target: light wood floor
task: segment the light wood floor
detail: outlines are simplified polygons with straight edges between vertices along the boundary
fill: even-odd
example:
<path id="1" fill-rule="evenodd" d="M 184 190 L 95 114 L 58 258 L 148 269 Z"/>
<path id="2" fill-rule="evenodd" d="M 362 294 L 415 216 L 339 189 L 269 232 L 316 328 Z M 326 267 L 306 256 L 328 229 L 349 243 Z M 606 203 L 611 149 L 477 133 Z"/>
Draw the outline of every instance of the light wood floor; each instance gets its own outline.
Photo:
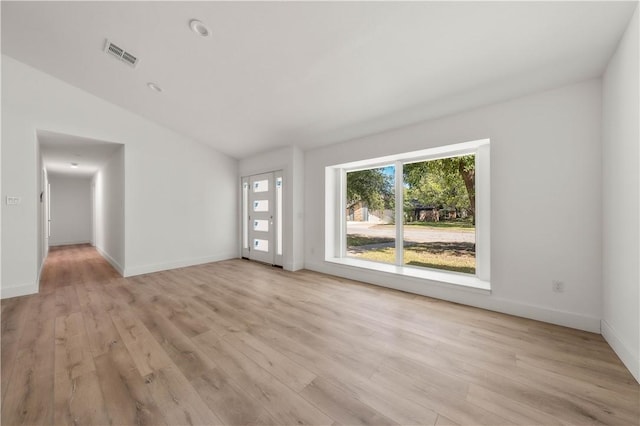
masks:
<path id="1" fill-rule="evenodd" d="M 291 273 L 240 259 L 123 279 L 88 245 L 51 250 L 43 275 L 40 294 L 2 301 L 2 425 L 71 424 L 155 425 L 210 424 L 238 425 L 311 424 L 373 425 L 404 424 L 448 425 L 457 424 L 597 424 L 638 425 L 640 388 L 601 336 L 367 285 L 307 271 Z"/>

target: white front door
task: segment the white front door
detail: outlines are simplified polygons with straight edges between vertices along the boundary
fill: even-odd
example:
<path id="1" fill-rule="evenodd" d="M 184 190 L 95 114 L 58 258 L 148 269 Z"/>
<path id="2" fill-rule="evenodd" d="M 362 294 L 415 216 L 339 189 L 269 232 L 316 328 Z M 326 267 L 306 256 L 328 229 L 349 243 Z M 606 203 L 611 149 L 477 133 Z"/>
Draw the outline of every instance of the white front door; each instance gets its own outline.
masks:
<path id="1" fill-rule="evenodd" d="M 242 237 L 243 257 L 273 265 L 282 265 L 282 172 L 271 172 L 242 178 Z"/>

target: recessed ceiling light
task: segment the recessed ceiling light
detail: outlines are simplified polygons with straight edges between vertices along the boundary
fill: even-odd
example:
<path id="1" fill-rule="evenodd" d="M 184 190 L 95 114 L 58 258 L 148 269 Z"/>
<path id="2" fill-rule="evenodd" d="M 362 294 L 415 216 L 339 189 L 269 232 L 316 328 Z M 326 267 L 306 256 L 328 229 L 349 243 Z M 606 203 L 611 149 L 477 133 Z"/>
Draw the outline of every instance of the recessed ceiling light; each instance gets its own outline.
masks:
<path id="1" fill-rule="evenodd" d="M 160 87 L 156 84 L 152 82 L 147 83 L 147 85 L 151 90 L 152 90 L 159 93 L 160 92 L 162 92 L 162 88 Z"/>
<path id="2" fill-rule="evenodd" d="M 78 163 L 71 163 L 70 166 L 72 168 L 78 168 Z"/>
<path id="3" fill-rule="evenodd" d="M 209 37 L 211 34 L 211 32 L 207 26 L 199 20 L 194 19 L 189 22 L 189 24 L 190 28 L 197 34 L 203 37 Z"/>

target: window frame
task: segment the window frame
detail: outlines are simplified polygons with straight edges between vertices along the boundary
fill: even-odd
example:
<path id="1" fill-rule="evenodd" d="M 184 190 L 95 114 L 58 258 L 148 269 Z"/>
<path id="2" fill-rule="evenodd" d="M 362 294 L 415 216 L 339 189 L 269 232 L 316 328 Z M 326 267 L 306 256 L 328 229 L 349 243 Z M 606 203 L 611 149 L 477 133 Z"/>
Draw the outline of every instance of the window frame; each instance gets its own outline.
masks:
<path id="1" fill-rule="evenodd" d="M 423 150 L 403 153 L 325 167 L 325 261 L 355 267 L 475 288 L 490 291 L 490 139 L 482 139 L 474 141 L 436 147 Z M 404 249 L 403 244 L 403 204 L 404 200 L 403 181 L 403 168 L 405 164 L 469 155 L 475 155 L 476 227 L 476 273 L 471 274 L 403 264 Z M 396 255 L 395 264 L 359 259 L 347 256 L 346 229 L 347 216 L 346 209 L 346 194 L 347 172 L 371 169 L 390 165 L 395 166 L 395 203 Z"/>

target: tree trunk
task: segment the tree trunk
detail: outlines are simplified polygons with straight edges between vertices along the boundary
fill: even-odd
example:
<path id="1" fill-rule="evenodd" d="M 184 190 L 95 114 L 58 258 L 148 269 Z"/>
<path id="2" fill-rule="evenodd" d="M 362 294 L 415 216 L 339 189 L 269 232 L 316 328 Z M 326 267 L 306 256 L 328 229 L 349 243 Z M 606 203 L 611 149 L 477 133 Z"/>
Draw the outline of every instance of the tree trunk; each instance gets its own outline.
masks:
<path id="1" fill-rule="evenodd" d="M 475 226 L 475 169 L 469 170 L 465 170 L 464 162 L 460 159 L 458 163 L 458 169 L 461 176 L 464 182 L 467 192 L 469 199 L 470 205 L 470 209 L 472 216 L 472 222 Z"/>

